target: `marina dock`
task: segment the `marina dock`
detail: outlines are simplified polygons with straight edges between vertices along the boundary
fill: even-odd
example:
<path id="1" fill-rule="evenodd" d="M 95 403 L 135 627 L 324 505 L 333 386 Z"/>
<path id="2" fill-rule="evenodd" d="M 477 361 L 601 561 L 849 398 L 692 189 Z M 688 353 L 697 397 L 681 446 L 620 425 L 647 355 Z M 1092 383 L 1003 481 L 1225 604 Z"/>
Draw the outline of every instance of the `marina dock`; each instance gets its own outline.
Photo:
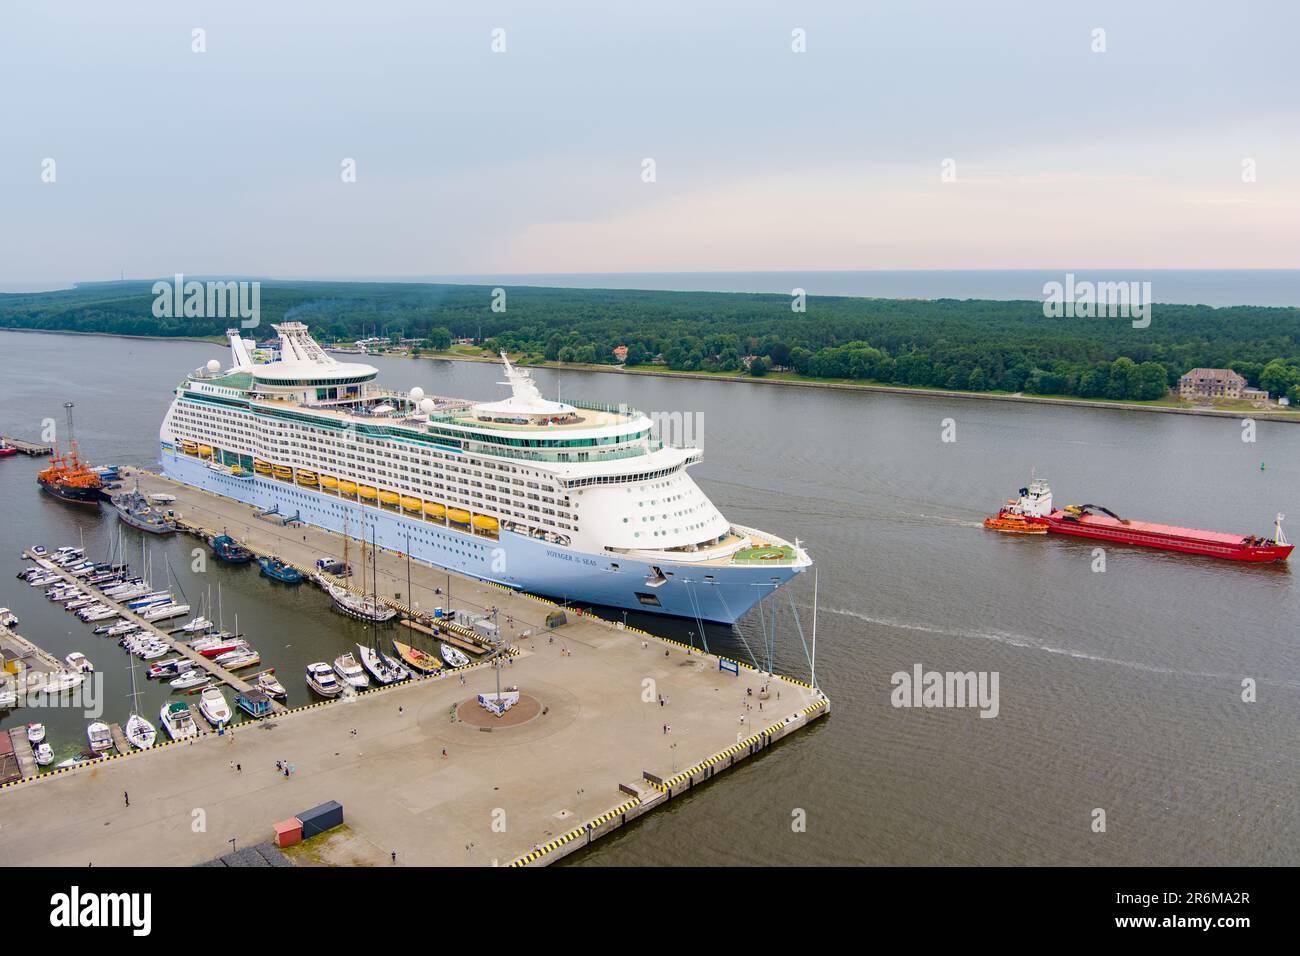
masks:
<path id="1" fill-rule="evenodd" d="M 499 668 L 501 689 L 518 688 L 521 702 L 498 718 L 479 705 L 477 696 L 494 692 L 499 674 L 487 660 L 443 675 L 364 692 L 346 701 L 318 702 L 210 735 L 0 788 L 0 812 L 7 821 L 0 865 L 191 865 L 226 853 L 231 837 L 246 846 L 269 839 L 273 824 L 306 807 L 337 799 L 344 807 L 346 828 L 304 843 L 297 861 L 310 865 L 388 865 L 395 851 L 398 865 L 548 865 L 770 748 L 830 712 L 830 701 L 816 688 L 588 615 L 568 614 L 568 623 L 549 631 L 544 623 L 554 604 L 411 561 L 409 595 L 405 556 L 381 551 L 376 557 L 381 597 L 426 608 L 496 610 L 503 637 L 517 652 Z M 311 527 L 272 525 L 241 504 L 141 473 L 141 491 L 175 494 L 174 509 L 190 522 L 225 530 L 249 548 L 306 567 L 341 550 L 338 536 Z M 192 830 L 194 807 L 206 810 L 206 831 Z M 288 777 L 276 766 L 281 760 L 292 766 Z"/>
<path id="2" fill-rule="evenodd" d="M 51 445 L 29 442 L 12 436 L 0 435 L 0 439 L 7 443 L 21 453 L 34 457 L 48 456 L 54 451 Z"/>
<path id="3" fill-rule="evenodd" d="M 143 630 L 148 632 L 161 641 L 166 643 L 176 652 L 199 665 L 217 681 L 228 685 L 238 691 L 247 691 L 253 688 L 251 684 L 194 650 L 186 643 L 167 631 L 130 610 L 123 604 L 104 596 L 99 588 L 88 584 L 56 565 L 52 571 L 68 582 L 95 595 L 99 601 L 117 611 L 121 620 L 134 622 Z M 273 710 L 284 710 L 283 705 L 273 701 Z M 31 555 L 25 552 L 23 556 L 32 559 Z"/>
<path id="4" fill-rule="evenodd" d="M 63 663 L 51 654 L 25 638 L 9 627 L 0 625 L 0 650 L 7 661 L 19 660 L 27 671 L 39 673 L 52 673 L 62 671 L 64 667 Z"/>

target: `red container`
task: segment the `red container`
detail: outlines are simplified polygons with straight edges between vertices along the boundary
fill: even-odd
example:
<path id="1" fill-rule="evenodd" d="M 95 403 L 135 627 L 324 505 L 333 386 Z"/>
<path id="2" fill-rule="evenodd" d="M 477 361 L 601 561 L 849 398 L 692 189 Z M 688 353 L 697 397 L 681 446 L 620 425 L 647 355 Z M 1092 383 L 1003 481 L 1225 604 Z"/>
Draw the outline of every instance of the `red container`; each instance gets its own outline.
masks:
<path id="1" fill-rule="evenodd" d="M 274 824 L 275 838 L 275 845 L 282 849 L 300 842 L 302 838 L 302 823 L 295 818 L 291 818 Z"/>

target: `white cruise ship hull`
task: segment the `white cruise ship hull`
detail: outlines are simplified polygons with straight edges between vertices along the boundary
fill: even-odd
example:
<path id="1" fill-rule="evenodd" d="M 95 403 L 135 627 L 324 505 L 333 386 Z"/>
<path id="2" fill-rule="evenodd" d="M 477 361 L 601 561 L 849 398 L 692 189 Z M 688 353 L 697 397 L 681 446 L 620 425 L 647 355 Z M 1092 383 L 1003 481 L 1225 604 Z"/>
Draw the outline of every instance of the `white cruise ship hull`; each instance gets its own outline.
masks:
<path id="1" fill-rule="evenodd" d="M 161 450 L 162 473 L 173 480 L 266 510 L 274 508 L 285 518 L 296 516 L 304 523 L 362 539 L 359 518 L 364 518 L 364 540 L 403 554 L 409 547 L 412 558 L 446 569 L 574 605 L 596 605 L 731 624 L 804 568 L 785 565 L 692 565 L 688 563 L 654 562 L 663 577 L 656 576 L 650 564 L 620 555 L 597 555 L 504 530 L 495 541 L 394 511 L 350 502 L 329 494 L 261 476 L 242 478 L 208 467 L 204 461 L 180 454 L 164 441 Z"/>

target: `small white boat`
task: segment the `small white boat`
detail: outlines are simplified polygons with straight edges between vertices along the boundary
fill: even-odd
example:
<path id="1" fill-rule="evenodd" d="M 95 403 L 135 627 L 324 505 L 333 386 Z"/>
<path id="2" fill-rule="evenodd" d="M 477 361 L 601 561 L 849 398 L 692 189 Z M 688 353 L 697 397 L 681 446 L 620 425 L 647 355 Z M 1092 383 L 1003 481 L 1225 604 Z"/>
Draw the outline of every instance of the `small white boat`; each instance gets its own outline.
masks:
<path id="1" fill-rule="evenodd" d="M 139 749 L 147 749 L 153 746 L 156 740 L 156 730 L 152 724 L 138 714 L 132 713 L 125 724 L 124 731 L 127 738 L 131 745 Z"/>
<path id="2" fill-rule="evenodd" d="M 283 684 L 272 673 L 268 671 L 257 676 L 256 686 L 269 696 L 273 698 L 280 699 L 287 697 L 287 691 Z"/>
<path id="3" fill-rule="evenodd" d="M 130 621 L 124 621 L 110 626 L 106 633 L 109 636 L 122 636 L 135 631 L 140 627 L 137 623 Z"/>
<path id="4" fill-rule="evenodd" d="M 17 626 L 19 622 L 19 618 L 7 607 L 0 607 L 0 626 L 11 627 Z"/>
<path id="5" fill-rule="evenodd" d="M 101 606 L 93 609 L 82 612 L 79 616 L 83 621 L 88 623 L 105 620 L 118 617 L 120 613 L 111 607 Z"/>
<path id="6" fill-rule="evenodd" d="M 344 686 L 337 678 L 332 668 L 324 662 L 317 662 L 307 665 L 306 681 L 310 689 L 324 697 L 333 698 L 342 693 Z"/>
<path id="7" fill-rule="evenodd" d="M 216 625 L 204 616 L 201 615 L 194 618 L 181 627 L 181 630 L 188 633 L 194 633 L 203 632 L 209 630 Z"/>
<path id="8" fill-rule="evenodd" d="M 44 681 L 38 682 L 34 681 L 30 689 L 33 693 L 40 693 L 55 694 L 70 690 L 79 686 L 86 680 L 85 674 L 80 672 L 59 671 L 44 675 Z"/>
<path id="9" fill-rule="evenodd" d="M 178 740 L 197 737 L 200 731 L 187 704 L 179 701 L 174 701 L 163 704 L 160 713 L 160 722 L 170 737 L 174 740 Z"/>
<path id="10" fill-rule="evenodd" d="M 139 612 L 141 617 L 147 621 L 158 621 L 180 616 L 189 612 L 190 608 L 189 604 L 166 604 L 148 607 Z"/>
<path id="11" fill-rule="evenodd" d="M 94 671 L 93 665 L 82 652 L 71 652 L 65 658 L 65 662 L 70 670 L 76 672 L 89 673 Z"/>
<path id="12" fill-rule="evenodd" d="M 35 759 L 38 766 L 49 766 L 54 761 L 54 754 L 51 746 L 47 743 L 40 743 L 34 748 L 35 752 Z"/>
<path id="13" fill-rule="evenodd" d="M 34 545 L 29 547 L 28 552 L 35 558 L 44 557 L 47 553 L 47 549 L 42 545 Z"/>
<path id="14" fill-rule="evenodd" d="M 440 643 L 440 653 L 444 660 L 450 667 L 455 668 L 466 666 L 471 662 L 468 656 L 458 649 L 445 643 Z"/>
<path id="15" fill-rule="evenodd" d="M 343 682 L 357 689 L 363 689 L 369 686 L 370 680 L 362 667 L 351 652 L 346 652 L 334 660 L 333 665 L 334 672 Z"/>
<path id="16" fill-rule="evenodd" d="M 232 711 L 220 688 L 216 687 L 206 687 L 200 694 L 199 711 L 213 726 L 220 727 L 229 722 L 232 716 Z"/>
<path id="17" fill-rule="evenodd" d="M 148 677 L 153 678 L 174 677 L 190 670 L 196 666 L 195 662 L 185 658 L 173 658 L 151 665 L 147 673 Z"/>
<path id="18" fill-rule="evenodd" d="M 40 723 L 29 723 L 26 730 L 27 738 L 32 745 L 38 744 L 45 740 L 47 731 L 44 725 Z"/>
<path id="19" fill-rule="evenodd" d="M 95 757 L 73 757 L 60 762 L 56 765 L 56 769 L 64 769 L 69 768 L 83 764 L 93 762 L 103 755 L 98 753 Z"/>
<path id="20" fill-rule="evenodd" d="M 159 658 L 167 654 L 172 650 L 171 646 L 163 642 L 159 641 L 144 646 L 137 654 L 142 660 L 148 661 Z"/>
<path id="21" fill-rule="evenodd" d="M 111 730 L 106 723 L 95 721 L 88 726 L 87 735 L 91 750 L 101 753 L 113 748 L 114 744 Z"/>
<path id="22" fill-rule="evenodd" d="M 192 668 L 179 676 L 169 681 L 169 685 L 176 689 L 188 689 L 204 685 L 211 681 L 212 676 L 197 668 Z"/>

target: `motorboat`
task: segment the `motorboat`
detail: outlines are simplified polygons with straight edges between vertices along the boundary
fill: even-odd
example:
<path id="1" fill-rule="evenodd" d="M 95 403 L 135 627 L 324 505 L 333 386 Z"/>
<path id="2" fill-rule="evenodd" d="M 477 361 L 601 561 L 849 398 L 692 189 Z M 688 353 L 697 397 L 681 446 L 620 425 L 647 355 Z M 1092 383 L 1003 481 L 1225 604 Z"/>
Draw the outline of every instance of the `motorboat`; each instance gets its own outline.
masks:
<path id="1" fill-rule="evenodd" d="M 470 660 L 468 656 L 458 649 L 445 643 L 440 643 L 439 650 L 441 656 L 448 666 L 454 668 L 464 667 L 470 664 Z"/>
<path id="2" fill-rule="evenodd" d="M 139 624 L 132 621 L 124 621 L 113 625 L 105 632 L 109 636 L 120 636 L 128 634 L 139 629 Z"/>
<path id="3" fill-rule="evenodd" d="M 257 558 L 261 574 L 274 580 L 287 584 L 299 584 L 303 579 L 302 573 L 277 557 L 271 556 L 266 556 Z"/>
<path id="4" fill-rule="evenodd" d="M 271 671 L 267 671 L 258 675 L 256 681 L 256 686 L 270 697 L 277 699 L 283 699 L 287 697 L 287 691 L 283 684 L 277 679 Z"/>
<path id="5" fill-rule="evenodd" d="M 197 666 L 195 662 L 186 658 L 175 658 L 164 661 L 160 661 L 150 666 L 146 677 L 153 678 L 170 678 L 190 670 Z"/>
<path id="6" fill-rule="evenodd" d="M 208 686 L 200 693 L 199 709 L 201 714 L 214 726 L 220 728 L 231 720 L 233 713 L 220 687 Z"/>
<path id="7" fill-rule="evenodd" d="M 64 692 L 80 686 L 86 679 L 86 674 L 79 672 L 71 672 L 66 670 L 46 674 L 43 682 L 35 683 L 28 689 L 32 692 L 37 693 L 55 694 Z"/>
<path id="8" fill-rule="evenodd" d="M 357 689 L 363 689 L 369 686 L 370 681 L 365 671 L 351 652 L 346 652 L 334 660 L 333 667 L 336 674 L 343 682 Z"/>
<path id="9" fill-rule="evenodd" d="M 91 750 L 97 753 L 102 753 L 113 748 L 114 743 L 110 727 L 105 723 L 98 721 L 88 724 L 87 735 Z"/>
<path id="10" fill-rule="evenodd" d="M 357 644 L 358 656 L 362 664 L 376 682 L 382 685 L 387 685 L 399 682 L 410 678 L 411 674 L 407 668 L 397 661 L 384 655 L 373 648 Z"/>
<path id="11" fill-rule="evenodd" d="M 208 683 L 212 680 L 212 676 L 197 668 L 193 668 L 170 680 L 169 685 L 173 688 L 179 690 L 195 688 Z"/>
<path id="12" fill-rule="evenodd" d="M 205 632 L 213 628 L 215 624 L 204 616 L 200 615 L 192 619 L 179 629 L 187 633 L 196 633 Z"/>
<path id="13" fill-rule="evenodd" d="M 35 558 L 41 558 L 47 555 L 47 549 L 42 545 L 37 544 L 28 548 L 28 553 Z"/>
<path id="14" fill-rule="evenodd" d="M 93 665 L 86 657 L 83 653 L 74 651 L 65 656 L 65 663 L 70 670 L 88 673 L 95 671 Z"/>
<path id="15" fill-rule="evenodd" d="M 49 766 L 54 760 L 54 753 L 49 743 L 39 743 L 34 749 L 36 763 L 42 767 Z"/>
<path id="16" fill-rule="evenodd" d="M 317 662 L 307 665 L 306 682 L 310 689 L 321 696 L 332 699 L 342 693 L 344 686 L 337 678 L 332 668 L 324 662 Z"/>
<path id="17" fill-rule="evenodd" d="M 38 744 L 45 740 L 47 732 L 45 726 L 41 723 L 28 723 L 26 730 L 27 740 L 33 745 Z"/>
<path id="18" fill-rule="evenodd" d="M 19 622 L 19 618 L 7 607 L 0 607 L 0 626 L 13 627 L 17 626 Z"/>
<path id="19" fill-rule="evenodd" d="M 161 641 L 157 641 L 143 647 L 137 652 L 137 656 L 146 661 L 153 660 L 163 656 L 172 650 L 171 645 Z"/>
<path id="20" fill-rule="evenodd" d="M 179 740 L 199 737 L 200 729 L 194 720 L 192 712 L 186 703 L 179 701 L 170 701 L 162 705 L 160 712 L 160 721 L 163 728 L 172 740 Z"/>

